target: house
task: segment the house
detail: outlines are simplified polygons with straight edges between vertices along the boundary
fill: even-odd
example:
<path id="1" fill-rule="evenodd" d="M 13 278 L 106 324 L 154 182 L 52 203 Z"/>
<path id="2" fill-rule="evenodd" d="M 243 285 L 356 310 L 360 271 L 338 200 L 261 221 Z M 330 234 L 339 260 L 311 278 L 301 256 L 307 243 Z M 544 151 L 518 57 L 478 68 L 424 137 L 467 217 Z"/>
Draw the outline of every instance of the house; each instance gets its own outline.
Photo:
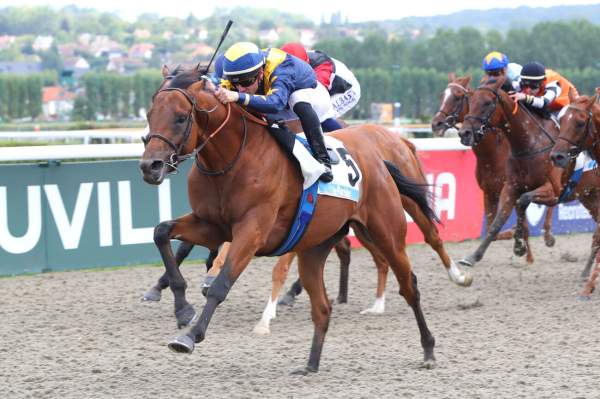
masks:
<path id="1" fill-rule="evenodd" d="M 42 70 L 42 66 L 40 62 L 29 62 L 7 61 L 0 61 L 0 73 L 7 73 L 23 75 L 41 72 Z"/>
<path id="2" fill-rule="evenodd" d="M 114 57 L 121 56 L 125 53 L 121 44 L 115 41 L 111 40 L 108 36 L 104 35 L 97 35 L 94 39 L 90 45 L 89 49 L 92 54 L 96 57 L 103 57 L 110 58 Z"/>
<path id="3" fill-rule="evenodd" d="M 299 33 L 300 33 L 300 37 L 299 41 L 307 48 L 312 48 L 316 41 L 316 33 L 314 30 L 310 29 L 301 29 Z"/>
<path id="4" fill-rule="evenodd" d="M 148 59 L 152 58 L 153 49 L 155 48 L 155 45 L 150 43 L 139 43 L 133 45 L 129 50 L 128 54 L 129 58 L 134 59 L 144 59 L 148 60 Z"/>
<path id="5" fill-rule="evenodd" d="M 55 39 L 51 36 L 37 36 L 32 45 L 32 47 L 36 52 L 46 51 L 50 49 Z"/>
<path id="6" fill-rule="evenodd" d="M 66 119 L 73 109 L 73 105 L 76 94 L 67 90 L 66 88 L 59 86 L 51 86 L 49 87 L 44 87 L 42 91 L 42 110 L 45 119 L 49 120 Z"/>
<path id="7" fill-rule="evenodd" d="M 134 30 L 133 34 L 136 39 L 147 39 L 151 37 L 151 33 L 149 30 L 143 29 L 135 29 L 135 32 Z"/>
<path id="8" fill-rule="evenodd" d="M 72 57 L 68 57 L 63 59 L 63 71 L 68 72 L 70 76 L 77 80 L 84 74 L 90 70 L 90 65 L 84 57 L 78 56 L 74 56 Z"/>
<path id="9" fill-rule="evenodd" d="M 273 44 L 279 40 L 280 36 L 276 29 L 270 29 L 268 30 L 261 30 L 259 33 L 259 38 L 261 42 L 265 42 L 269 44 Z"/>
<path id="10" fill-rule="evenodd" d="M 57 46 L 58 50 L 58 54 L 60 55 L 62 59 L 73 57 L 74 57 L 79 47 L 77 43 L 71 43 L 73 42 L 69 43 L 61 44 Z"/>
<path id="11" fill-rule="evenodd" d="M 0 50 L 4 50 L 10 48 L 15 42 L 16 38 L 15 36 L 5 35 L 1 35 L 0 38 Z"/>
<path id="12" fill-rule="evenodd" d="M 210 58 L 214 52 L 214 48 L 203 43 L 191 43 L 193 44 L 188 44 L 184 46 L 184 51 L 186 52 L 188 60 L 206 60 Z"/>

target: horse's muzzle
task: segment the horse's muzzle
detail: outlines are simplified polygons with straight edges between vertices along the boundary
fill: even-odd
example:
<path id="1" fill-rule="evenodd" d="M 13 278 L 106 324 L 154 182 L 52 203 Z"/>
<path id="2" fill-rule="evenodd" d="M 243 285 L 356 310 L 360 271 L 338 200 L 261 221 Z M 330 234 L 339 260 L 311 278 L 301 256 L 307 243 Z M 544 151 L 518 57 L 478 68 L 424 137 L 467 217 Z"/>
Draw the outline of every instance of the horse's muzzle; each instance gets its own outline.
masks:
<path id="1" fill-rule="evenodd" d="M 568 165 L 570 157 L 566 153 L 560 152 L 552 152 L 550 156 L 551 159 L 554 165 L 561 168 L 565 169 Z"/>
<path id="2" fill-rule="evenodd" d="M 163 160 L 157 159 L 143 159 L 139 161 L 139 165 L 143 175 L 143 179 L 149 184 L 158 185 L 162 183 L 166 174 L 166 169 L 167 165 Z"/>
<path id="3" fill-rule="evenodd" d="M 464 127 L 459 130 L 460 143 L 466 146 L 474 146 L 475 144 L 475 135 L 473 131 L 469 128 L 464 128 Z"/>

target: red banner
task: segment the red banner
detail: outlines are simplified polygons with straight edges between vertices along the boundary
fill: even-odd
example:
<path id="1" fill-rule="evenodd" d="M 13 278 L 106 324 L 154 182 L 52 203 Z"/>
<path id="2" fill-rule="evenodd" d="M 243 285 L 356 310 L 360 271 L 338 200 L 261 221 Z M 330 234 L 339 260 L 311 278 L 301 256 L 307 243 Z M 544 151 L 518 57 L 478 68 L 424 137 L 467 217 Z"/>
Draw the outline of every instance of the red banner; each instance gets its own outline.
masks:
<path id="1" fill-rule="evenodd" d="M 430 189 L 434 195 L 434 210 L 443 223 L 437 226 L 444 241 L 456 242 L 480 237 L 482 226 L 483 204 L 482 193 L 476 182 L 475 175 L 476 159 L 472 151 L 456 150 L 446 151 L 419 151 L 418 154 L 428 181 L 432 185 Z M 423 235 L 417 226 L 407 214 L 408 225 L 407 242 L 412 243 L 424 242 Z M 358 244 L 355 238 L 351 237 L 353 244 Z"/>

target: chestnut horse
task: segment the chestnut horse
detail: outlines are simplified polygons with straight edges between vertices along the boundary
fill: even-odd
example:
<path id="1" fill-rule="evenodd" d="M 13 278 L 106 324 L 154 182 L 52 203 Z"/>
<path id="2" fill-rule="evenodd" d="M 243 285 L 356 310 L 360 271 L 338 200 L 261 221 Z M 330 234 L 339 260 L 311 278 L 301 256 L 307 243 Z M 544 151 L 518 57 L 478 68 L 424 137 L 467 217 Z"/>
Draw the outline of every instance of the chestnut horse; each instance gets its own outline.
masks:
<path id="1" fill-rule="evenodd" d="M 424 235 L 426 241 L 439 255 L 451 281 L 460 286 L 467 287 L 472 284 L 472 276 L 457 265 L 448 255 L 444 247 L 436 226 L 421 210 L 415 202 L 406 196 L 402 196 L 404 208 L 417 224 Z M 254 332 L 261 335 L 270 334 L 270 320 L 276 317 L 276 308 L 278 303 L 291 306 L 302 289 L 301 283 L 298 279 L 286 294 L 278 302 L 279 295 L 289 272 L 292 261 L 295 257 L 295 253 L 288 253 L 279 258 L 272 271 L 272 286 L 271 295 L 263 312 L 261 319 L 255 327 Z M 399 165 L 402 174 L 423 185 L 427 184 L 422 168 L 416 154 L 416 147 L 409 141 L 403 138 L 398 150 L 403 153 L 403 161 Z M 333 246 L 340 261 L 340 273 L 337 303 L 347 303 L 348 282 L 350 258 L 350 241 L 346 237 Z M 385 308 L 385 289 L 389 267 L 383 256 L 373 253 L 372 256 L 378 272 L 376 297 L 372 306 L 362 311 L 361 314 L 370 313 L 383 313 Z M 210 284 L 217 275 L 224 263 L 230 243 L 224 243 L 217 257 L 216 251 L 212 251 L 207 263 L 208 275 L 203 287 L 203 292 L 205 296 Z M 163 65 L 162 72 L 164 78 L 159 90 L 169 87 L 173 79 L 179 74 L 179 80 L 196 79 L 198 67 L 192 70 L 185 70 L 178 67 L 171 71 Z M 160 291 L 168 286 L 168 276 L 166 272 L 152 288 L 144 295 L 143 300 L 158 301 L 161 297 Z M 192 249 L 193 244 L 182 242 L 177 250 L 176 258 L 178 265 Z M 294 131 L 300 131 L 301 127 L 298 120 L 285 121 L 289 128 Z M 196 125 L 192 125 L 192 129 L 196 129 Z"/>
<path id="2" fill-rule="evenodd" d="M 475 174 L 478 185 L 483 192 L 485 219 L 486 217 L 486 232 L 488 231 L 497 212 L 500 193 L 506 179 L 506 166 L 510 147 L 500 128 L 491 131 L 482 137 L 478 143 L 471 148 L 477 160 Z M 470 86 L 471 76 L 457 77 L 453 73 L 449 75 L 449 82 L 441 97 L 440 108 L 432 119 L 432 130 L 435 136 L 441 137 L 448 129 L 456 127 L 457 123 L 462 123 L 469 110 L 468 97 L 472 91 Z M 553 208 L 548 206 L 545 215 L 543 232 L 546 246 L 551 247 L 556 243 L 551 231 L 551 227 Z M 513 238 L 513 230 L 508 230 L 498 234 L 496 238 L 500 240 Z M 527 242 L 526 261 L 532 264 L 534 260 L 530 246 Z"/>
<path id="3" fill-rule="evenodd" d="M 187 333 L 169 342 L 169 348 L 176 352 L 191 353 L 195 345 L 203 341 L 210 321 L 217 307 L 226 297 L 232 286 L 254 256 L 266 255 L 275 250 L 286 237 L 296 213 L 302 185 L 299 171 L 283 152 L 262 121 L 235 104 L 222 105 L 214 96 L 214 87 L 208 79 L 200 79 L 188 87 L 169 87 L 158 92 L 148 113 L 149 131 L 140 164 L 145 182 L 159 185 L 179 161 L 194 157 L 195 165 L 188 177 L 188 195 L 192 212 L 174 220 L 160 223 L 155 229 L 154 239 L 163 259 L 175 301 L 175 312 L 179 325 L 196 312 L 185 298 L 186 283 L 178 268 L 170 243 L 170 239 L 177 239 L 214 250 L 225 241 L 232 242 L 223 268 L 208 290 L 206 303 L 198 321 Z M 324 262 L 334 244 L 346 235 L 351 224 L 363 246 L 384 256 L 400 284 L 400 292 L 412 309 L 419 329 L 424 355 L 424 367 L 435 365 L 434 349 L 435 341 L 426 323 L 421 306 L 417 282 L 406 253 L 406 221 L 400 193 L 414 200 L 432 221 L 435 216 L 427 201 L 427 189 L 403 176 L 395 165 L 403 161 L 396 149 L 401 139 L 395 134 L 375 125 L 364 125 L 330 133 L 343 142 L 349 154 L 362 170 L 361 194 L 358 203 L 333 197 L 320 196 L 311 224 L 294 249 L 298 256 L 300 279 L 310 298 L 314 332 L 308 364 L 296 373 L 318 372 L 321 353 L 330 318 L 331 307 L 323 281 Z M 193 124 L 199 125 L 197 130 L 191 130 Z"/>
<path id="4" fill-rule="evenodd" d="M 469 99 L 469 112 L 459 133 L 463 145 L 474 145 L 494 127 L 506 125 L 507 127 L 503 132 L 510 144 L 511 151 L 507 165 L 507 177 L 500 196 L 499 209 L 487 235 L 474 253 L 459 262 L 468 265 L 473 265 L 481 259 L 493 238 L 504 224 L 514 206 L 516 208 L 518 220 L 515 232 L 515 241 L 514 252 L 518 254 L 523 252 L 528 233 L 527 223 L 523 223 L 527 206 L 532 202 L 549 206 L 556 206 L 574 167 L 574 161 L 564 170 L 553 165 L 550 159 L 550 152 L 560 131 L 552 120 L 542 118 L 518 103 L 513 102 L 507 93 L 500 89 L 504 80 L 491 78 L 476 89 Z M 593 188 L 600 183 L 600 178 L 589 171 L 584 173 L 574 190 L 564 201 L 571 201 L 577 197 L 593 216 L 596 212 L 597 197 Z"/>
<path id="5" fill-rule="evenodd" d="M 596 88 L 596 93 L 593 97 L 581 96 L 576 99 L 572 98 L 571 103 L 565 110 L 561 119 L 560 134 L 550 156 L 555 165 L 562 168 L 568 167 L 570 161 L 583 151 L 588 151 L 596 162 L 600 162 L 600 105 L 598 101 L 600 94 L 600 88 Z M 579 300 L 590 300 L 600 274 L 600 261 L 597 257 L 600 246 L 600 223 L 592 238 L 592 250 L 582 276 L 589 277 L 578 297 Z M 600 186 L 587 189 L 595 195 L 596 199 L 600 199 Z M 600 222 L 599 207 L 595 207 L 592 215 L 596 223 Z M 595 259 L 596 266 L 590 275 L 590 270 Z"/>

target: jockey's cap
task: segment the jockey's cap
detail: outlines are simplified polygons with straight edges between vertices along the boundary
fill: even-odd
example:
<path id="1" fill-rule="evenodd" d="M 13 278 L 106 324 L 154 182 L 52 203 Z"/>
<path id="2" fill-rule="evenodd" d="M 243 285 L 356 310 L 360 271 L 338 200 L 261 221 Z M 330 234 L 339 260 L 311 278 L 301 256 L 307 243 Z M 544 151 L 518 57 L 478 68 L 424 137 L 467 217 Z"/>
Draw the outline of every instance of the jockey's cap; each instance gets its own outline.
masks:
<path id="1" fill-rule="evenodd" d="M 265 63 L 262 51 L 254 43 L 246 42 L 238 42 L 231 46 L 224 54 L 223 71 L 225 77 L 229 78 L 235 76 L 236 78 L 240 78 L 253 76 L 257 74 L 259 68 Z"/>
<path id="2" fill-rule="evenodd" d="M 308 63 L 309 63 L 309 58 L 305 48 L 304 47 L 301 43 L 293 42 L 292 42 L 284 44 L 281 48 L 281 50 L 285 51 L 285 52 L 298 58 Z"/>
<path id="3" fill-rule="evenodd" d="M 500 52 L 496 51 L 492 51 L 486 55 L 483 59 L 482 64 L 482 69 L 485 71 L 489 71 L 496 70 L 504 68 L 509 64 L 509 60 L 507 56 Z"/>
<path id="4" fill-rule="evenodd" d="M 538 62 L 531 62 L 524 65 L 521 72 L 521 80 L 537 81 L 545 79 L 545 66 Z"/>

